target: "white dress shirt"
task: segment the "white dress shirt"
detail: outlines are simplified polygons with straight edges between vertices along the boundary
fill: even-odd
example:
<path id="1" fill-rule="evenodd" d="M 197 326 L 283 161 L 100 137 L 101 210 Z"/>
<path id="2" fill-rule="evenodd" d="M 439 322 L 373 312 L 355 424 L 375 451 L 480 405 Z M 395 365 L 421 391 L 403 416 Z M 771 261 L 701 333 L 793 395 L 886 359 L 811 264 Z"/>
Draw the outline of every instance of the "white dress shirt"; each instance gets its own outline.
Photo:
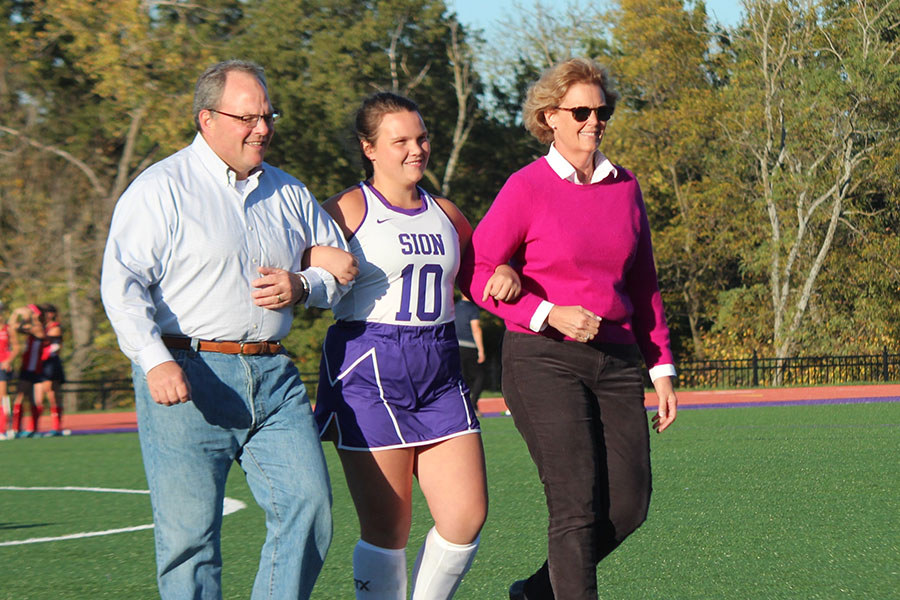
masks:
<path id="1" fill-rule="evenodd" d="M 578 178 L 576 168 L 564 158 L 552 142 L 550 148 L 545 158 L 553 170 L 560 178 L 571 182 L 577 185 L 585 185 Z M 612 162 L 600 151 L 596 149 L 593 159 L 593 171 L 589 184 L 597 183 L 609 176 L 615 177 L 618 173 Z"/>
<path id="2" fill-rule="evenodd" d="M 304 251 L 315 244 L 348 248 L 338 227 L 299 180 L 266 163 L 251 173 L 245 185 L 237 185 L 236 175 L 199 134 L 189 146 L 148 168 L 129 186 L 115 207 L 104 257 L 101 287 L 102 300 L 123 352 L 146 372 L 173 357 L 160 339 L 164 333 L 198 339 L 247 342 L 282 339 L 289 331 L 294 313 L 290 307 L 272 311 L 253 304 L 251 282 L 261 276 L 256 269 L 261 266 L 300 272 Z M 311 287 L 306 306 L 332 307 L 351 286 L 341 286 L 329 272 L 313 266 L 302 272 Z"/>
<path id="3" fill-rule="evenodd" d="M 545 158 L 548 164 L 560 178 L 571 182 L 577 185 L 584 185 L 578 178 L 576 169 L 552 144 Z M 615 177 L 617 174 L 617 170 L 611 161 L 600 151 L 596 149 L 593 159 L 594 168 L 589 184 L 597 183 L 610 176 Z M 542 301 L 531 318 L 530 329 L 536 332 L 542 331 L 546 327 L 549 314 L 554 305 L 547 301 Z M 673 364 L 660 364 L 648 370 L 652 382 L 663 376 L 675 377 L 677 373 Z"/>

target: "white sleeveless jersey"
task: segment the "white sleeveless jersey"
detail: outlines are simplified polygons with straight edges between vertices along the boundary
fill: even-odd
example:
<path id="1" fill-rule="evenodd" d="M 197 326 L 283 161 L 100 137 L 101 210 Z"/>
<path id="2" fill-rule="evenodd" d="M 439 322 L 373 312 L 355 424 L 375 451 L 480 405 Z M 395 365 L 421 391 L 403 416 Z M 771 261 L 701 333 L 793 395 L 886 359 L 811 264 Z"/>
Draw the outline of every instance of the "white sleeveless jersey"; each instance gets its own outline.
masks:
<path id="1" fill-rule="evenodd" d="M 421 326 L 442 324 L 454 320 L 453 289 L 460 263 L 458 233 L 449 218 L 429 194 L 420 188 L 421 209 L 408 210 L 391 206 L 378 191 L 363 182 L 360 186 L 365 197 L 366 212 L 362 222 L 349 242 L 350 249 L 359 259 L 359 273 L 351 289 L 332 311 L 338 320 L 378 322 L 386 324 Z"/>

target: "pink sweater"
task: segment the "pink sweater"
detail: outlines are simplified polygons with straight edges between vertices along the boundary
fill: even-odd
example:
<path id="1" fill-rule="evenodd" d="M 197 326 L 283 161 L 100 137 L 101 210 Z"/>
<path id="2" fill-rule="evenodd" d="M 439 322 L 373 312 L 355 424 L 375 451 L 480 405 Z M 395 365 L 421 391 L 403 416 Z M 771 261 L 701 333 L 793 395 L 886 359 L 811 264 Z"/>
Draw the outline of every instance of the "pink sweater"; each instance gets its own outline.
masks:
<path id="1" fill-rule="evenodd" d="M 632 173 L 617 165 L 618 175 L 590 185 L 579 185 L 560 179 L 543 157 L 511 175 L 473 234 L 470 250 L 464 259 L 459 278 L 461 288 L 482 307 L 503 318 L 509 330 L 534 334 L 529 328 L 530 319 L 543 299 L 557 305 L 580 305 L 603 317 L 596 341 L 612 343 L 638 343 L 648 368 L 674 362 L 670 351 L 669 335 L 655 270 L 649 226 L 639 185 Z M 513 303 L 499 303 L 491 298 L 485 303 L 481 301 L 484 286 L 497 265 L 509 262 L 522 277 L 523 293 Z M 540 334 L 556 339 L 571 339 L 549 326 Z"/>

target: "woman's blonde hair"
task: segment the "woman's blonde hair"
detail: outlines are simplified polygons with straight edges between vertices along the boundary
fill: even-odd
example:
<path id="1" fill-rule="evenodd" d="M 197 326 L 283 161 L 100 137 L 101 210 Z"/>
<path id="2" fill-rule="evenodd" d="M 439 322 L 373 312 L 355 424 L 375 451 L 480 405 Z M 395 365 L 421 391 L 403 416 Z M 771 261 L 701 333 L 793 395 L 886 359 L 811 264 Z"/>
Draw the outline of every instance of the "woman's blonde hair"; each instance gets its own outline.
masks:
<path id="1" fill-rule="evenodd" d="M 544 144 L 548 144 L 554 140 L 552 128 L 547 124 L 544 112 L 550 109 L 557 108 L 562 99 L 573 85 L 579 83 L 598 85 L 603 92 L 607 106 L 614 109 L 619 95 L 613 88 L 608 70 L 593 60 L 585 58 L 572 58 L 551 67 L 544 71 L 538 81 L 529 88 L 523 107 L 523 120 L 528 131 Z"/>

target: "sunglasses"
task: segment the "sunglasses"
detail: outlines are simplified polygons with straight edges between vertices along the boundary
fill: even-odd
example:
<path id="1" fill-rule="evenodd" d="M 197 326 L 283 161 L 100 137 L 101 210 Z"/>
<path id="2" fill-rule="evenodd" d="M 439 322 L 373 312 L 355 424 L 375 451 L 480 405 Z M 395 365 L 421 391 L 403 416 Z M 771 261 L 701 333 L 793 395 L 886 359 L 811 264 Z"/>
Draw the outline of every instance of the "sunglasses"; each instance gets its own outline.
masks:
<path id="1" fill-rule="evenodd" d="M 610 119 L 614 111 L 614 107 L 602 106 L 592 108 L 583 106 L 572 108 L 558 107 L 556 109 L 571 112 L 575 121 L 580 123 L 587 121 L 592 111 L 595 112 L 598 120 L 604 122 Z"/>

